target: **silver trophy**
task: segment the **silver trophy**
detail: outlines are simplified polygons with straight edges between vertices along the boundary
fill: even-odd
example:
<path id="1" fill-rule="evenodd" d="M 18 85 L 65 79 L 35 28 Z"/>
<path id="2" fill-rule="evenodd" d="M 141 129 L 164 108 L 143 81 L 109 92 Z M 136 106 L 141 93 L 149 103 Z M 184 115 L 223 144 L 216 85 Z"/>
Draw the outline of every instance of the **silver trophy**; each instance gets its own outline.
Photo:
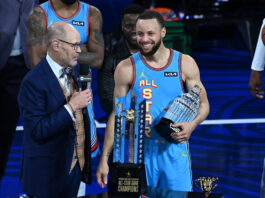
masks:
<path id="1" fill-rule="evenodd" d="M 123 97 L 115 97 L 115 125 L 114 140 L 114 144 L 113 163 L 132 163 L 136 164 L 139 163 L 143 163 L 144 155 L 143 156 L 144 146 L 144 141 L 145 121 L 146 101 L 145 99 L 137 100 L 133 93 L 130 91 L 127 96 Z"/>
<path id="2" fill-rule="evenodd" d="M 137 197 L 145 191 L 146 187 L 146 181 L 144 163 L 144 156 L 145 124 L 146 104 L 146 100 L 142 98 L 136 98 L 132 91 L 129 91 L 128 95 L 124 97 L 115 97 L 115 124 L 114 135 L 113 158 L 113 162 L 112 167 L 110 170 L 109 187 L 109 191 L 114 194 L 120 194 L 118 195 L 132 194 L 137 195 Z"/>
<path id="3" fill-rule="evenodd" d="M 175 142 L 175 140 L 169 135 L 173 132 L 180 132 L 182 128 L 177 128 L 172 126 L 172 124 L 176 123 L 185 122 L 189 122 L 193 120 L 197 116 L 200 103 L 200 94 L 201 90 L 199 86 L 195 85 L 188 93 L 184 93 L 179 97 L 174 100 L 170 105 L 167 111 L 163 117 L 155 127 L 156 131 L 163 137 L 167 140 L 171 142 Z"/>

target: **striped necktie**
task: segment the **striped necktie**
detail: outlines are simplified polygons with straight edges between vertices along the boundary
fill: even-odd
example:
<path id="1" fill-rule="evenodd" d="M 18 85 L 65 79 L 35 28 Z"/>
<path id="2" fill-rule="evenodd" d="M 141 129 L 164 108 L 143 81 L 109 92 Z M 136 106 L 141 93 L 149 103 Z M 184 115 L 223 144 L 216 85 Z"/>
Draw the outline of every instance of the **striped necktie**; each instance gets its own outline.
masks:
<path id="1" fill-rule="evenodd" d="M 75 120 L 74 125 L 76 133 L 75 145 L 74 150 L 73 160 L 71 166 L 70 172 L 71 172 L 75 164 L 77 160 L 78 162 L 82 171 L 85 163 L 84 148 L 85 150 L 85 134 L 84 121 L 82 111 L 82 109 L 77 109 L 75 113 L 74 112 Z M 70 86 L 71 94 L 74 93 L 75 87 L 74 89 L 75 85 L 74 80 L 71 73 L 71 76 L 69 76 Z"/>

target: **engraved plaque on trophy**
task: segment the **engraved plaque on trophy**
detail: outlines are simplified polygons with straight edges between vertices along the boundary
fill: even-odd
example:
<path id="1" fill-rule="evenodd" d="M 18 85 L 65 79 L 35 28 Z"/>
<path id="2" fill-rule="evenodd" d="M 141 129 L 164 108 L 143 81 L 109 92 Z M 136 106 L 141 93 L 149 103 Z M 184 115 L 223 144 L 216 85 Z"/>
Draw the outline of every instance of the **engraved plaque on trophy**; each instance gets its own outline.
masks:
<path id="1" fill-rule="evenodd" d="M 146 189 L 146 183 L 144 163 L 144 143 L 145 137 L 144 133 L 145 129 L 145 121 L 146 103 L 145 99 L 141 99 L 137 100 L 132 91 L 128 91 L 130 92 L 124 97 L 115 97 L 115 124 L 114 135 L 113 158 L 113 166 L 110 171 L 109 187 L 109 191 L 115 194 L 132 194 L 139 195 L 143 193 Z"/>
<path id="2" fill-rule="evenodd" d="M 172 127 L 172 124 L 176 123 L 185 122 L 189 122 L 193 120 L 196 117 L 200 103 L 200 94 L 201 90 L 199 86 L 195 85 L 188 93 L 184 93 L 179 97 L 174 100 L 169 106 L 167 111 L 163 117 L 155 127 L 156 131 L 164 138 L 168 141 L 173 142 L 177 142 L 169 135 L 173 132 L 180 132 L 181 130 L 180 128 Z"/>

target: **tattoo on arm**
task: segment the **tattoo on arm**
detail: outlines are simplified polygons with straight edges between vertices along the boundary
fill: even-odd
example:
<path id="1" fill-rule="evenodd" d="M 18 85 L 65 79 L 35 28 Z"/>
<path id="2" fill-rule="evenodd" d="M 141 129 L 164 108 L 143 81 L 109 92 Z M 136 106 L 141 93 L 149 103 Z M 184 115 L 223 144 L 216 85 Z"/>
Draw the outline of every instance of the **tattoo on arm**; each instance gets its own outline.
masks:
<path id="1" fill-rule="evenodd" d="M 91 39 L 89 40 L 93 42 L 93 43 L 102 47 L 104 47 L 104 41 L 102 33 L 102 19 L 100 15 L 99 14 L 94 22 L 95 23 L 95 27 L 98 27 L 94 29 L 93 32 L 95 36 L 95 39 Z"/>
<path id="2" fill-rule="evenodd" d="M 42 11 L 36 9 L 40 9 L 41 8 L 34 9 L 34 10 L 32 14 L 28 19 L 28 38 L 27 42 L 28 46 L 34 46 L 39 44 L 42 45 L 44 41 L 44 37 L 46 29 L 45 25 L 45 19 L 42 17 L 45 17 Z"/>
<path id="3" fill-rule="evenodd" d="M 96 29 L 94 30 L 95 36 L 95 40 L 92 40 L 95 44 L 100 45 L 102 47 L 104 47 L 104 40 L 102 36 L 102 32 L 100 30 Z"/>

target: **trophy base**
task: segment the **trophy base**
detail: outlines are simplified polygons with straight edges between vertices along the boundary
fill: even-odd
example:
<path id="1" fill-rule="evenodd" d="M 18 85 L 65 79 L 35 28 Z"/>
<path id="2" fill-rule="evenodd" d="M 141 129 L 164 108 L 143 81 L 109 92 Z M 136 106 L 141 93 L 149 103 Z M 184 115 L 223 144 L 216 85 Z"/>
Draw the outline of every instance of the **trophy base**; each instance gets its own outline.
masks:
<path id="1" fill-rule="evenodd" d="M 145 193 L 147 190 L 146 177 L 144 164 L 139 164 L 123 163 L 125 164 L 117 163 L 113 163 L 113 164 L 110 170 L 110 175 L 108 188 L 109 192 L 110 192 L 115 195 L 134 195 L 138 196 Z"/>
<path id="2" fill-rule="evenodd" d="M 154 126 L 154 127 L 159 135 L 168 141 L 173 143 L 177 143 L 176 140 L 175 140 L 171 137 L 171 133 L 173 133 L 177 131 L 178 132 L 181 131 L 181 128 L 174 128 L 174 129 L 169 125 L 173 124 L 173 121 L 166 118 L 162 118 L 157 125 Z"/>

